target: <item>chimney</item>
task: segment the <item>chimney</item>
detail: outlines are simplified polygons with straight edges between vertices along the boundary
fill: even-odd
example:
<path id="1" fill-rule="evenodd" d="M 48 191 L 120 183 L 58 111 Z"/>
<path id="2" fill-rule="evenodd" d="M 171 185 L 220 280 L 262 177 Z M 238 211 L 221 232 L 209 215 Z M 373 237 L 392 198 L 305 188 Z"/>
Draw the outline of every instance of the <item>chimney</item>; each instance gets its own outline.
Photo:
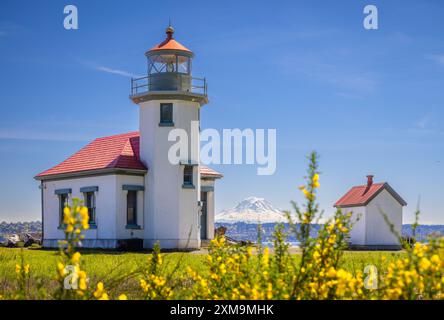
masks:
<path id="1" fill-rule="evenodd" d="M 370 188 L 372 186 L 373 182 L 373 177 L 375 176 L 371 175 L 367 175 L 367 188 Z"/>

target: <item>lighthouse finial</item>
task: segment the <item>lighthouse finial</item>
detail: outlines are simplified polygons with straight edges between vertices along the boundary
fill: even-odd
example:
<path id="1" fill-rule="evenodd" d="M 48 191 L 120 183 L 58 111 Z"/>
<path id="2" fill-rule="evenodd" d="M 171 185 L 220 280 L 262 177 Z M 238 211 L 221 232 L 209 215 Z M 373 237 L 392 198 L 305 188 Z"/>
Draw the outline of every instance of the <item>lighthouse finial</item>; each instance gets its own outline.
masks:
<path id="1" fill-rule="evenodd" d="M 174 29 L 171 25 L 171 18 L 169 18 L 169 24 L 166 30 L 166 32 L 168 39 L 171 39 L 173 35 L 174 31 Z"/>

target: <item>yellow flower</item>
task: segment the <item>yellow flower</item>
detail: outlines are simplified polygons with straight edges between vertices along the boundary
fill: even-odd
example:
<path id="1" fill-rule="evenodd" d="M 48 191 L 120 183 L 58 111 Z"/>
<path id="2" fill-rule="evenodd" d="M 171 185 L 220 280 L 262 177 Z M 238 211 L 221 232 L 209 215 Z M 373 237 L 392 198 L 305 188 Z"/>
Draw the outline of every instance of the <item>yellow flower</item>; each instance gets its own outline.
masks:
<path id="1" fill-rule="evenodd" d="M 125 294 L 121 294 L 120 296 L 119 294 L 118 300 L 128 300 L 127 296 Z"/>
<path id="2" fill-rule="evenodd" d="M 316 250 L 315 252 L 314 250 L 313 257 L 316 261 L 320 256 L 320 253 Z"/>
<path id="3" fill-rule="evenodd" d="M 223 274 L 225 274 L 226 273 L 225 264 L 222 263 L 219 267 L 220 272 Z"/>
<path id="4" fill-rule="evenodd" d="M 144 279 L 141 279 L 140 281 L 140 285 L 143 291 L 146 292 L 148 291 L 149 287 L 147 283 Z"/>
<path id="5" fill-rule="evenodd" d="M 312 180 L 313 188 L 318 188 L 320 187 L 319 180 L 319 174 L 317 173 L 316 172 L 313 176 Z"/>
<path id="6" fill-rule="evenodd" d="M 57 268 L 60 276 L 63 277 L 67 274 L 66 273 L 65 267 L 60 261 L 57 265 Z"/>
<path id="7" fill-rule="evenodd" d="M 206 280 L 205 279 L 201 279 L 200 281 L 200 285 L 203 287 L 207 287 L 208 284 Z"/>
<path id="8" fill-rule="evenodd" d="M 270 248 L 266 247 L 265 246 L 262 258 L 262 262 L 264 266 L 268 266 L 269 262 L 269 249 Z"/>
<path id="9" fill-rule="evenodd" d="M 317 173 L 316 172 L 313 176 L 312 180 L 314 181 L 312 182 L 316 182 L 319 181 L 319 174 Z"/>
<path id="10" fill-rule="evenodd" d="M 314 198 L 314 194 L 310 193 L 309 191 L 305 189 L 305 187 L 302 189 L 301 189 L 305 197 L 309 200 L 313 200 Z"/>
<path id="11" fill-rule="evenodd" d="M 313 186 L 313 188 L 318 188 L 320 187 L 319 178 L 319 174 L 317 173 L 316 172 L 313 176 L 312 180 Z"/>
<path id="12" fill-rule="evenodd" d="M 327 272 L 327 276 L 331 278 L 334 278 L 336 275 L 336 270 L 332 267 L 331 266 Z"/>
<path id="13" fill-rule="evenodd" d="M 430 261 L 435 264 L 440 264 L 441 261 L 439 256 L 436 254 L 435 254 L 431 257 Z"/>
<path id="14" fill-rule="evenodd" d="M 80 278 L 79 281 L 79 286 L 80 290 L 87 290 L 87 283 L 85 278 Z"/>
<path id="15" fill-rule="evenodd" d="M 100 282 L 97 284 L 97 288 L 95 292 L 94 291 L 94 296 L 99 299 L 104 293 L 104 286 L 102 282 Z"/>
<path id="16" fill-rule="evenodd" d="M 69 208 L 65 208 L 64 213 L 63 223 L 66 224 L 70 223 L 71 217 L 71 216 Z"/>
<path id="17" fill-rule="evenodd" d="M 109 297 L 107 293 L 103 293 L 99 299 L 97 300 L 109 300 Z"/>
<path id="18" fill-rule="evenodd" d="M 66 228 L 65 232 L 66 231 L 68 233 L 69 233 L 73 232 L 74 228 L 70 223 Z"/>
<path id="19" fill-rule="evenodd" d="M 18 273 L 20 273 L 21 269 L 21 266 L 18 264 L 16 264 L 15 268 L 15 272 Z"/>
<path id="20" fill-rule="evenodd" d="M 427 258 L 422 258 L 419 265 L 420 269 L 425 270 L 425 271 L 428 270 L 431 265 L 430 259 L 429 261 Z"/>
<path id="21" fill-rule="evenodd" d="M 25 274 L 28 274 L 30 270 L 30 266 L 31 265 L 28 264 L 24 265 L 24 270 Z"/>
<path id="22" fill-rule="evenodd" d="M 81 207 L 79 211 L 80 211 L 80 216 L 81 214 L 82 218 L 88 217 L 88 208 L 84 206 L 82 207 Z"/>
<path id="23" fill-rule="evenodd" d="M 72 256 L 71 260 L 73 264 L 78 264 L 80 260 L 81 256 L 82 255 L 78 252 L 75 252 Z"/>
<path id="24" fill-rule="evenodd" d="M 268 283 L 267 292 L 267 299 L 271 299 L 273 298 L 273 294 L 272 285 L 271 283 Z"/>

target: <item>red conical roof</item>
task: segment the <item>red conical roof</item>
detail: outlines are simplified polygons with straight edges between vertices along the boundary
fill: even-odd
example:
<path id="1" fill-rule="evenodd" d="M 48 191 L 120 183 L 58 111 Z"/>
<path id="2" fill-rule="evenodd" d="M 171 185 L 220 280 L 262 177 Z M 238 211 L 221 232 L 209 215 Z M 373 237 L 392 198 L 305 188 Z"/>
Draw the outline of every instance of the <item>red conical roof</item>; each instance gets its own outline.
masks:
<path id="1" fill-rule="evenodd" d="M 193 54 L 191 53 L 193 52 L 178 42 L 173 38 L 174 29 L 170 26 L 166 29 L 167 38 L 162 42 L 149 50 L 147 51 L 149 52 L 167 50 L 178 50 Z"/>

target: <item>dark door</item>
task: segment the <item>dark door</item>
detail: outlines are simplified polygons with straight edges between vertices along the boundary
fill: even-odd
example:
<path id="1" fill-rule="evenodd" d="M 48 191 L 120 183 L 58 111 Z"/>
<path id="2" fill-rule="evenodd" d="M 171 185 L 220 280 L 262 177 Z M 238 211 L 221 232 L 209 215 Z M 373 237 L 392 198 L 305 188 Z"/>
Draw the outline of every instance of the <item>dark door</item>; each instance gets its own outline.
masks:
<path id="1" fill-rule="evenodd" d="M 202 212 L 201 211 L 200 226 L 200 235 L 201 239 L 207 239 L 207 192 L 201 192 Z"/>

